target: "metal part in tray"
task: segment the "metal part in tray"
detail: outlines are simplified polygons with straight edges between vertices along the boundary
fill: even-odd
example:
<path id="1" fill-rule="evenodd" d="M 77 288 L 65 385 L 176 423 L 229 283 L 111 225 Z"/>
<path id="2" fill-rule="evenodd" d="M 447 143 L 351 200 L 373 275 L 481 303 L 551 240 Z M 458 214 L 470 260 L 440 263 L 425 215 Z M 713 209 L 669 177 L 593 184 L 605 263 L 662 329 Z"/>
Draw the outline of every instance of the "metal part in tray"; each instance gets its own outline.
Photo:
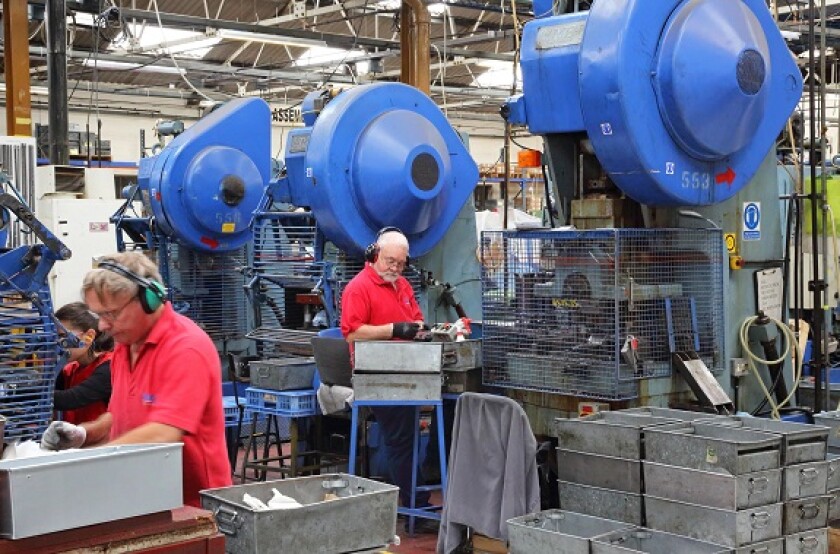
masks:
<path id="1" fill-rule="evenodd" d="M 112 446 L 66 451 L 21 459 L 0 461 L 0 537 L 16 539 L 34 536 L 177 508 L 183 504 L 182 487 L 182 445 L 178 443 Z"/>
<path id="2" fill-rule="evenodd" d="M 511 519 L 507 521 L 510 554 L 554 554 L 558 552 L 565 554 L 590 554 L 589 539 L 611 532 L 632 527 L 628 524 L 573 512 L 558 510 L 548 510 Z"/>
<path id="3" fill-rule="evenodd" d="M 695 422 L 652 427 L 646 430 L 645 459 L 659 463 L 703 470 L 717 471 L 724 470 L 734 475 L 772 469 L 780 467 L 780 438 L 776 435 L 744 429 L 735 429 L 725 426 Z"/>
<path id="4" fill-rule="evenodd" d="M 829 428 L 823 426 L 752 417 L 728 416 L 705 420 L 698 420 L 698 422 L 715 424 L 755 430 L 781 436 L 781 465 L 791 465 L 814 461 L 824 460 L 826 456 L 826 443 L 829 432 Z"/>
<path id="5" fill-rule="evenodd" d="M 728 510 L 744 509 L 779 502 L 782 477 L 781 469 L 775 469 L 733 476 L 728 473 L 697 470 L 644 461 L 643 465 L 645 488 L 646 494 L 662 498 Z"/>
<path id="6" fill-rule="evenodd" d="M 437 342 L 375 341 L 356 341 L 354 348 L 354 373 L 440 373 L 443 366 L 443 343 Z"/>
<path id="7" fill-rule="evenodd" d="M 729 554 L 731 550 L 721 546 L 698 540 L 643 528 L 637 528 L 610 533 L 596 538 L 591 541 L 591 554 L 623 554 L 638 553 L 661 554 Z"/>
<path id="8" fill-rule="evenodd" d="M 353 552 L 377 547 L 392 542 L 396 529 L 397 487 L 347 474 L 335 474 L 272 481 L 201 491 L 202 506 L 214 513 L 220 531 L 226 535 L 226 551 L 235 554 L 327 553 Z M 247 493 L 264 501 L 271 499 L 273 488 L 301 503 L 301 507 L 292 509 L 255 511 L 242 502 L 243 494 Z M 335 494 L 338 498 L 331 500 L 324 498 L 327 493 Z"/>
<path id="9" fill-rule="evenodd" d="M 782 515 L 783 503 L 778 503 L 735 511 L 719 509 L 645 495 L 645 504 L 647 524 L 651 528 L 708 541 L 732 547 L 738 547 L 753 543 L 782 537 Z"/>
<path id="10" fill-rule="evenodd" d="M 641 445 L 642 429 L 655 425 L 674 423 L 678 420 L 641 413 L 618 412 L 606 411 L 578 419 L 556 418 L 554 424 L 555 434 L 558 438 L 559 448 L 581 452 L 597 454 L 635 460 L 641 459 Z"/>
<path id="11" fill-rule="evenodd" d="M 628 523 L 634 525 L 642 525 L 642 495 L 566 482 L 558 480 L 560 504 L 561 508 L 565 510 Z"/>

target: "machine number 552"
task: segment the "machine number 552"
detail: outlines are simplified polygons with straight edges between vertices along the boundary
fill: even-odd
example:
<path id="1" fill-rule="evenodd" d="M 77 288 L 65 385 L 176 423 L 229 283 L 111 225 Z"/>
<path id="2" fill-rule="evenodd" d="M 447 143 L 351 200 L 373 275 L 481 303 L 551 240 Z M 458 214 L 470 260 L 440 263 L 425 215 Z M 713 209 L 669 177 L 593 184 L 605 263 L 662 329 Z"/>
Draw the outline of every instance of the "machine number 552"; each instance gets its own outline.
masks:
<path id="1" fill-rule="evenodd" d="M 682 188 L 701 189 L 709 189 L 711 182 L 711 174 L 704 172 L 695 172 L 683 171 L 681 177 Z"/>

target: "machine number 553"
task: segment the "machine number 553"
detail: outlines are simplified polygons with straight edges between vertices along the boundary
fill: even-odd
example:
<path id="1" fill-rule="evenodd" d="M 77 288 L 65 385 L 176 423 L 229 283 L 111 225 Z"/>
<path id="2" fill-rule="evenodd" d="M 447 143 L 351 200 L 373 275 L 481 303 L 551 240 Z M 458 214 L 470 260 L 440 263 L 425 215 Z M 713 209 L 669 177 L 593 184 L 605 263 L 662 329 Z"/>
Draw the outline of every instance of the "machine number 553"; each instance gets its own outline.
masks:
<path id="1" fill-rule="evenodd" d="M 711 174 L 704 172 L 695 172 L 683 171 L 681 177 L 682 188 L 701 189 L 709 189 L 711 182 Z"/>

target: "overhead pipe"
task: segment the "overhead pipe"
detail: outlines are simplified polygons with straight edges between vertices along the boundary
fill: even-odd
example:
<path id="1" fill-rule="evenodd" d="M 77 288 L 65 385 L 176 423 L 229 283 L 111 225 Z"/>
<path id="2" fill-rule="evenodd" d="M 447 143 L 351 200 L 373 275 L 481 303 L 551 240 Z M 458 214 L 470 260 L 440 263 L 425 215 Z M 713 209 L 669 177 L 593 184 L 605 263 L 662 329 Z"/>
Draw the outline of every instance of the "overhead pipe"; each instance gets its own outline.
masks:
<path id="1" fill-rule="evenodd" d="M 430 37 L 431 17 L 422 0 L 403 0 L 401 14 L 401 31 L 400 40 L 402 57 L 401 62 L 401 82 L 414 86 L 426 94 L 430 94 L 430 54 L 431 44 Z"/>

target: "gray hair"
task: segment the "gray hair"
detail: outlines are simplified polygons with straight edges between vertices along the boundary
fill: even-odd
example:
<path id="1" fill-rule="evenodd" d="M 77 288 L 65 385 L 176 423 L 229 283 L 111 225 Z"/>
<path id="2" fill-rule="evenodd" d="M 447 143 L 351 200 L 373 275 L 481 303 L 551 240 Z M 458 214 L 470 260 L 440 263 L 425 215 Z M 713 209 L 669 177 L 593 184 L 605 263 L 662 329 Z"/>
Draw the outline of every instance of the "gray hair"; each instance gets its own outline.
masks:
<path id="1" fill-rule="evenodd" d="M 380 236 L 377 241 L 377 245 L 381 247 L 391 245 L 404 247 L 407 251 L 409 248 L 408 240 L 404 234 L 398 231 L 387 231 Z"/>
<path id="2" fill-rule="evenodd" d="M 118 296 L 127 293 L 132 296 L 139 294 L 139 285 L 130 279 L 116 272 L 103 268 L 95 268 L 88 272 L 83 280 L 82 289 L 83 295 L 92 290 L 101 300 L 104 294 L 111 296 Z M 131 251 L 107 255 L 97 261 L 102 262 L 111 262 L 122 266 L 141 277 L 154 281 L 163 282 L 156 264 L 143 253 L 138 251 Z"/>

